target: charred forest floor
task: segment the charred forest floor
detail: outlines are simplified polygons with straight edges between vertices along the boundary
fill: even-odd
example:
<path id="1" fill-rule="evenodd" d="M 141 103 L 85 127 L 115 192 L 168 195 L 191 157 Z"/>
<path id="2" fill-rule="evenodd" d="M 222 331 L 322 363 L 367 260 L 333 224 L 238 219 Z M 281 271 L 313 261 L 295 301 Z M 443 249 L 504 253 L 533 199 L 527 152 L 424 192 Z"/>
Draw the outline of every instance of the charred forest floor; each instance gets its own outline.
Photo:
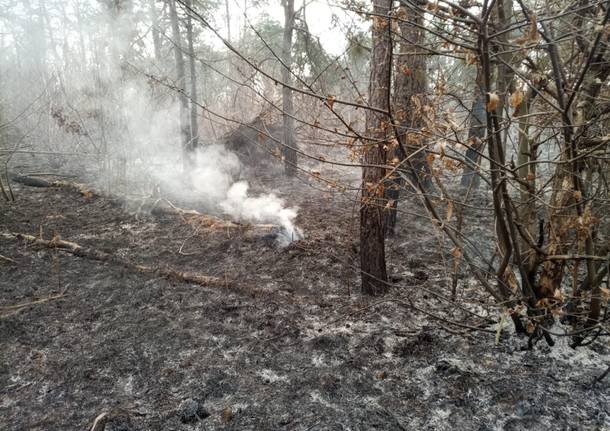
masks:
<path id="1" fill-rule="evenodd" d="M 436 238 L 428 222 L 407 214 L 402 216 L 398 235 L 388 243 L 389 270 L 396 285 L 385 298 L 362 298 L 358 293 L 357 208 L 341 195 L 326 195 L 298 180 L 259 180 L 259 187 L 281 189 L 279 194 L 300 208 L 297 224 L 305 230 L 306 238 L 279 249 L 266 237 L 222 229 L 196 229 L 179 215 L 128 212 L 124 202 L 103 195 L 83 193 L 68 187 L 39 188 L 16 186 L 17 202 L 0 204 L 0 233 L 19 232 L 51 240 L 54 236 L 108 253 L 121 261 L 213 276 L 226 280 L 226 285 L 206 286 L 174 281 L 112 262 L 98 261 L 0 235 L 0 430 L 86 430 L 98 415 L 107 412 L 105 430 L 483 430 L 610 429 L 610 377 L 593 385 L 593 381 L 609 366 L 609 348 L 600 343 L 573 351 L 564 337 L 552 348 L 540 343 L 532 350 L 521 350 L 527 341 L 505 328 L 496 344 L 496 316 L 476 285 L 461 283 L 459 304 L 447 302 L 447 279 Z M 426 312 L 483 330 L 474 331 L 432 318 Z"/>

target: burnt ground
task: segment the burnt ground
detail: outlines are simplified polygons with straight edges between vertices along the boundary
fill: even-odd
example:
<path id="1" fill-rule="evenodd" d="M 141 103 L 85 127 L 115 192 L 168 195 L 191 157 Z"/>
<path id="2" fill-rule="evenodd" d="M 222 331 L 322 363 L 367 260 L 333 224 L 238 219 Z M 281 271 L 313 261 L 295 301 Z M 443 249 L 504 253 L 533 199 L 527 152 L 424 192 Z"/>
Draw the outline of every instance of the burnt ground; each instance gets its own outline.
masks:
<path id="1" fill-rule="evenodd" d="M 396 285 L 387 297 L 368 300 L 357 295 L 356 226 L 352 204 L 335 195 L 326 196 L 295 181 L 282 187 L 284 197 L 292 197 L 300 208 L 298 222 L 308 237 L 280 250 L 264 237 L 237 232 L 206 230 L 197 232 L 179 216 L 129 213 L 124 202 L 99 195 L 86 196 L 73 189 L 16 187 L 18 202 L 0 204 L 0 232 L 22 232 L 50 239 L 55 235 L 136 263 L 193 271 L 225 278 L 230 286 L 210 287 L 181 283 L 133 271 L 114 262 L 102 262 L 0 236 L 0 274 L 0 430 L 88 430 L 98 414 L 109 412 L 106 430 L 462 430 L 610 429 L 610 377 L 595 385 L 591 383 L 608 365 L 610 358 L 607 344 L 571 351 L 564 337 L 552 349 L 540 343 L 530 352 L 521 349 L 527 342 L 504 329 L 497 344 L 494 322 L 500 317 L 464 274 L 458 305 L 441 300 L 447 291 L 444 266 L 437 250 L 437 241 L 427 224 L 411 215 L 403 216 L 401 233 L 388 245 L 391 274 Z M 488 331 L 475 332 L 427 317 L 418 308 Z M 18 309 L 6 307 L 44 300 Z"/>

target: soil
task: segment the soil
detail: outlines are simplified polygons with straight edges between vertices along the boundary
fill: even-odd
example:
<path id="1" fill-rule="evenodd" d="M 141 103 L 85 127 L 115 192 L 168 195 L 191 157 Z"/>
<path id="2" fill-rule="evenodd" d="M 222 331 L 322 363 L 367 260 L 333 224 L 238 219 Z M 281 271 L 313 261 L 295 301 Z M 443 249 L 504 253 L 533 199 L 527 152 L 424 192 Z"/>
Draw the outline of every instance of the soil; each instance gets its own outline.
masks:
<path id="1" fill-rule="evenodd" d="M 297 222 L 307 237 L 281 249 L 269 238 L 238 231 L 204 229 L 198 231 L 181 216 L 140 211 L 120 200 L 67 187 L 38 188 L 16 185 L 17 202 L 0 204 L 0 233 L 16 232 L 71 241 L 109 253 L 124 261 L 226 278 L 227 286 L 204 286 L 175 282 L 113 262 L 101 262 L 0 235 L 0 388 L 0 430 L 89 430 L 98 414 L 107 413 L 105 430 L 547 430 L 610 430 L 610 378 L 592 383 L 610 364 L 610 348 L 600 342 L 572 351 L 567 338 L 557 338 L 555 348 L 539 343 L 530 351 L 521 349 L 528 343 L 507 328 L 497 331 L 500 314 L 464 272 L 457 302 L 447 301 L 447 278 L 437 239 L 428 222 L 408 212 L 401 216 L 399 234 L 388 243 L 389 268 L 395 285 L 385 298 L 362 298 L 358 293 L 357 208 L 345 195 L 324 193 L 297 179 L 290 183 L 261 178 L 255 188 L 273 189 L 300 208 Z M 459 323 L 462 327 L 435 319 L 425 312 Z"/>

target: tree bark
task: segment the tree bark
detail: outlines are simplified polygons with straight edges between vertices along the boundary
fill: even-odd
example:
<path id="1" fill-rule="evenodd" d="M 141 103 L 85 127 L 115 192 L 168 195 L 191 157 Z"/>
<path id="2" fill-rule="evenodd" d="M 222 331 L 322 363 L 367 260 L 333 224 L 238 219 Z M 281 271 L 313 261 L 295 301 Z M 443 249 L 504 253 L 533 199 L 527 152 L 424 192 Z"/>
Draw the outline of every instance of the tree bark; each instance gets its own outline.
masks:
<path id="1" fill-rule="evenodd" d="M 295 176 L 297 171 L 297 157 L 293 113 L 293 97 L 292 92 L 289 87 L 284 86 L 282 90 L 282 97 L 283 101 L 282 105 L 283 113 L 283 137 L 282 142 L 283 146 L 284 168 L 287 176 Z M 294 24 L 295 13 L 294 8 L 294 0 L 284 0 L 284 26 L 282 52 L 282 60 L 284 64 L 282 71 L 282 81 L 288 85 L 292 82 L 291 77 L 290 69 L 292 65 L 292 57 L 291 53 L 292 47 L 292 39 Z"/>
<path id="2" fill-rule="evenodd" d="M 229 0 L 225 0 L 225 17 L 227 29 L 227 39 L 231 44 L 231 36 L 230 21 L 230 17 Z M 244 11 L 246 10 L 245 8 Z"/>
<path id="3" fill-rule="evenodd" d="M 495 5 L 493 14 L 498 31 L 503 31 L 497 38 L 499 46 L 494 47 L 494 51 L 501 51 L 497 55 L 503 60 L 496 67 L 496 91 L 501 99 L 496 110 L 499 118 L 504 117 L 504 103 L 514 85 L 514 73 L 512 63 L 517 69 L 522 57 L 511 52 L 503 52 L 510 41 L 511 32 L 507 31 L 513 23 L 513 0 L 498 0 Z M 466 152 L 461 185 L 466 188 L 478 189 L 480 182 L 477 165 L 480 160 L 480 152 L 483 148 L 486 135 L 485 116 L 486 94 L 482 91 L 483 85 L 479 70 L 475 81 L 475 97 L 470 115 L 470 125 L 468 137 L 468 143 L 469 147 Z M 508 129 L 504 133 L 506 138 Z"/>
<path id="4" fill-rule="evenodd" d="M 190 135 L 188 99 L 186 95 L 185 61 L 183 55 L 180 30 L 175 0 L 169 0 L 170 19 L 171 21 L 176 68 L 176 86 L 180 93 L 179 97 L 180 105 L 180 126 L 182 146 L 183 165 L 184 171 L 188 170 L 192 163 L 190 147 L 191 138 Z"/>
<path id="5" fill-rule="evenodd" d="M 385 202 L 383 182 L 385 175 L 385 169 L 381 167 L 371 167 L 370 165 L 386 165 L 387 159 L 386 150 L 391 133 L 391 125 L 387 115 L 369 110 L 366 113 L 366 134 L 368 138 L 364 147 L 362 177 L 362 199 L 360 213 L 360 246 L 362 293 L 366 295 L 382 295 L 388 290 L 385 256 L 384 217 Z M 372 51 L 369 87 L 369 105 L 389 112 L 391 74 L 391 25 L 390 18 L 391 0 L 373 0 L 373 11 L 376 17 L 373 21 L 372 32 Z"/>
<path id="6" fill-rule="evenodd" d="M 426 75 L 426 61 L 421 48 L 424 37 L 424 30 L 416 25 L 423 26 L 423 15 L 413 10 L 411 6 L 401 6 L 399 13 L 400 20 L 399 25 L 401 38 L 399 55 L 396 62 L 395 81 L 395 88 L 393 102 L 393 118 L 398 121 L 398 138 L 406 149 L 418 151 L 424 143 L 422 137 L 416 133 L 408 133 L 409 129 L 414 130 L 423 127 L 421 112 L 417 112 L 417 104 L 413 98 L 418 98 L 420 107 L 424 105 L 427 82 Z M 386 214 L 385 227 L 386 235 L 393 235 L 397 218 L 397 207 L 402 184 L 401 177 L 396 173 L 386 182 L 385 191 L 388 209 Z M 426 187 L 430 186 L 429 168 L 424 151 L 419 151 L 412 161 L 415 170 L 407 172 L 411 177 L 417 176 Z M 388 158 L 391 165 L 397 165 L 404 160 L 407 155 L 403 154 L 399 146 L 395 146 L 390 149 Z"/>
<path id="7" fill-rule="evenodd" d="M 189 58 L 190 78 L 190 140 L 189 151 L 195 151 L 199 145 L 199 138 L 197 118 L 197 75 L 196 70 L 194 45 L 192 20 L 190 14 L 187 14 L 187 34 Z M 190 8 L 192 5 L 192 1 L 188 0 L 187 4 Z"/>
<path id="8" fill-rule="evenodd" d="M 480 159 L 480 154 L 486 134 L 486 112 L 485 108 L 486 100 L 486 96 L 482 90 L 482 86 L 480 72 L 479 68 L 475 82 L 475 96 L 470 113 L 470 121 L 467 141 L 468 147 L 466 151 L 465 156 L 461 185 L 466 188 L 478 189 L 480 182 L 477 165 Z"/>
<path id="9" fill-rule="evenodd" d="M 153 44 L 155 56 L 155 60 L 160 61 L 162 56 L 161 53 L 161 44 L 160 31 L 158 26 L 159 18 L 155 3 L 155 0 L 149 0 L 150 16 L 152 23 L 152 34 Z"/>

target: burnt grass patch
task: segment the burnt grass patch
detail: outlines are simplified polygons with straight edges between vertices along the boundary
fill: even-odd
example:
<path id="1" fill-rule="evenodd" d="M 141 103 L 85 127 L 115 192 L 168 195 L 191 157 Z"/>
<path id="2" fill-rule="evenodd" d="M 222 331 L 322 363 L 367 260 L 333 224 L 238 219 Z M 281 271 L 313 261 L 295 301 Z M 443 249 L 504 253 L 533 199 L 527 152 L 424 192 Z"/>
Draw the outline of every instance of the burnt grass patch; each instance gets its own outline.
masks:
<path id="1" fill-rule="evenodd" d="M 283 187 L 283 194 L 301 208 L 297 222 L 305 231 L 306 238 L 281 249 L 261 237 L 218 229 L 197 232 L 178 215 L 133 214 L 122 201 L 99 195 L 85 195 L 73 189 L 16 187 L 18 202 L 0 204 L 0 232 L 22 232 L 49 240 L 55 236 L 106 252 L 133 263 L 192 271 L 226 279 L 228 286 L 212 287 L 176 282 L 117 265 L 78 257 L 60 250 L 33 245 L 14 238 L 0 237 L 0 307 L 0 430 L 89 430 L 98 414 L 107 413 L 105 430 L 305 430 L 610 429 L 610 377 L 593 385 L 593 380 L 607 368 L 610 355 L 604 344 L 572 351 L 562 338 L 553 349 L 539 343 L 533 351 L 521 350 L 527 341 L 505 332 L 496 345 L 495 326 L 435 297 L 447 293 L 445 273 L 426 222 L 405 215 L 400 235 L 390 241 L 390 268 L 397 285 L 387 298 L 363 299 L 358 293 L 356 216 L 346 203 L 296 182 Z M 483 328 L 489 332 L 466 331 L 432 319 L 407 306 L 407 299 L 440 315 Z M 474 287 L 463 287 L 460 298 L 478 298 Z M 486 318 L 499 321 L 499 313 Z"/>

